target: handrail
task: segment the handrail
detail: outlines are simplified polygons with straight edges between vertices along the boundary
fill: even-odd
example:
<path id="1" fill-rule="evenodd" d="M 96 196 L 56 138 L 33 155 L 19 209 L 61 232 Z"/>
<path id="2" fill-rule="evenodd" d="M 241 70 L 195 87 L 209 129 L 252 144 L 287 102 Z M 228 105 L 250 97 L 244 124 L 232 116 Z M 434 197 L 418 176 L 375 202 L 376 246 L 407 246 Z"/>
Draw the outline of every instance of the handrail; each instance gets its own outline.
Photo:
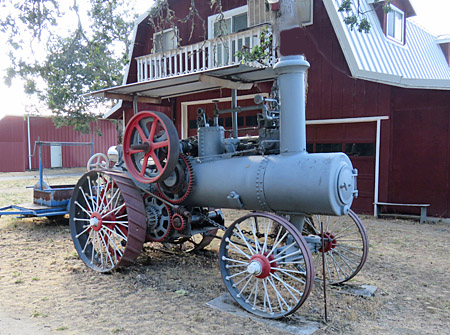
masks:
<path id="1" fill-rule="evenodd" d="M 228 35 L 211 39 L 159 53 L 136 57 L 138 82 L 149 81 L 184 74 L 195 73 L 230 65 L 240 64 L 241 60 L 235 54 L 244 47 L 251 49 L 255 46 L 260 44 L 260 34 L 268 25 L 263 25 Z M 260 67 L 263 65 L 254 63 L 250 64 Z"/>

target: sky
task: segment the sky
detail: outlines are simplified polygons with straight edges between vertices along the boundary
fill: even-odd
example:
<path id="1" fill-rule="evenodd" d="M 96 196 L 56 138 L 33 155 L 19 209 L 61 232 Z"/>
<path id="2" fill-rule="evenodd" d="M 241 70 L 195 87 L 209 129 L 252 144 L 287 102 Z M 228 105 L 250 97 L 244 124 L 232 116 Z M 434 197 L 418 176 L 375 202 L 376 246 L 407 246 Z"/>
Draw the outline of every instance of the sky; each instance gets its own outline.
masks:
<path id="1" fill-rule="evenodd" d="M 10 62 L 4 47 L 0 53 L 0 101 L 2 101 L 2 108 L 0 111 L 0 119 L 7 115 L 22 115 L 26 114 L 27 110 L 38 110 L 43 114 L 47 114 L 44 108 L 31 108 L 37 103 L 33 100 L 23 92 L 23 86 L 21 82 L 17 80 L 13 81 L 13 85 L 9 87 L 4 84 L 3 78 L 5 74 L 5 70 Z M 450 21 L 448 17 L 450 13 L 450 0 L 410 0 L 415 9 L 417 16 L 412 20 L 416 23 L 435 35 L 443 35 L 450 34 Z M 135 8 L 138 13 L 144 13 L 149 7 L 149 0 L 136 0 Z M 0 43 L 4 44 L 5 39 L 0 34 Z"/>

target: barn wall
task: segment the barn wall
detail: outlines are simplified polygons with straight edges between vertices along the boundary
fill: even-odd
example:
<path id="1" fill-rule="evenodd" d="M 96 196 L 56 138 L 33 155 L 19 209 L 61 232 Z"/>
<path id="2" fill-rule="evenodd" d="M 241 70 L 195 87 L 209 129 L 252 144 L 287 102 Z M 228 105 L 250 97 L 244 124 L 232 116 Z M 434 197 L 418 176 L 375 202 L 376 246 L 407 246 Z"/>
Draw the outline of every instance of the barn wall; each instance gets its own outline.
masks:
<path id="1" fill-rule="evenodd" d="M 294 29 L 281 35 L 281 53 L 285 55 L 294 54 L 304 54 L 311 65 L 308 74 L 308 92 L 306 110 L 307 120 L 352 118 L 388 115 L 389 119 L 381 122 L 380 173 L 379 201 L 410 203 L 431 203 L 430 214 L 438 216 L 450 216 L 450 122 L 449 109 L 450 103 L 449 92 L 407 89 L 396 88 L 391 86 L 352 78 L 345 58 L 326 11 L 321 1 L 314 1 L 314 24 L 301 29 Z M 328 142 L 340 143 L 346 140 L 369 142 L 374 138 L 375 123 L 338 127 L 308 127 L 307 131 L 308 141 L 315 144 Z M 199 94 L 181 97 L 164 102 L 163 112 L 172 117 L 179 132 L 181 127 L 181 102 L 211 99 L 231 96 L 230 90 L 219 90 Z M 358 212 L 369 213 L 373 211 L 373 185 L 369 185 L 374 172 L 370 172 L 372 177 L 365 173 L 359 186 L 361 193 L 367 196 L 363 204 L 359 198 L 355 202 Z M 150 53 L 153 33 L 145 21 L 140 27 L 142 33 L 138 34 L 134 57 Z M 203 38 L 204 34 L 200 24 L 196 22 L 195 28 L 190 40 L 190 26 L 179 26 L 183 45 L 195 43 Z M 171 5 L 178 17 L 182 17 L 187 13 L 188 1 L 171 1 Z M 360 165 L 365 171 L 374 170 L 374 159 L 351 158 L 356 166 Z M 208 5 L 196 1 L 199 12 L 205 20 L 212 12 Z M 238 94 L 246 94 L 271 91 L 268 84 Z M 246 1 L 223 1 L 226 10 L 243 5 Z M 136 66 L 131 65 L 129 81 L 135 80 Z M 201 106 L 189 106 L 190 113 Z M 330 139 L 331 132 L 334 137 Z"/>
<path id="2" fill-rule="evenodd" d="M 389 201 L 404 203 L 431 203 L 428 213 L 435 216 L 450 217 L 450 91 L 431 91 L 395 88 L 393 93 L 392 134 L 391 173 L 389 187 Z M 405 207 L 402 211 L 409 211 Z"/>
<path id="3" fill-rule="evenodd" d="M 196 15 L 191 15 L 185 23 L 179 22 L 188 16 L 191 2 L 184 0 L 169 0 L 169 4 L 170 8 L 174 13 L 177 22 L 175 24 L 178 30 L 180 39 L 180 45 L 183 46 L 192 44 L 203 41 L 208 35 L 208 17 L 217 13 L 217 6 L 210 7 L 210 1 L 198 0 L 195 1 L 195 5 L 198 11 L 199 16 L 203 19 L 203 21 Z M 137 82 L 137 68 L 135 58 L 141 56 L 150 54 L 153 47 L 153 35 L 154 31 L 149 22 L 148 19 L 144 19 L 138 26 L 129 71 L 129 75 L 127 79 L 127 83 Z M 246 0 L 228 0 L 222 2 L 222 10 L 225 11 L 248 4 Z M 163 28 L 166 29 L 171 27 L 169 25 Z"/>
<path id="4" fill-rule="evenodd" d="M 1 156 L 0 163 L 0 172 L 22 172 L 25 170 L 26 158 L 26 142 L 24 118 L 17 116 L 6 116 L 0 120 L 0 152 Z"/>
<path id="5" fill-rule="evenodd" d="M 42 141 L 63 142 L 91 142 L 92 139 L 94 143 L 94 153 L 106 153 L 109 147 L 117 144 L 117 136 L 116 125 L 110 121 L 102 120 L 91 123 L 91 132 L 88 134 L 83 134 L 79 132 L 73 131 L 73 127 L 69 126 L 65 126 L 58 128 L 55 127 L 51 118 L 31 117 L 30 121 L 31 155 L 34 151 L 34 145 L 38 138 Z M 62 159 L 63 167 L 78 167 L 85 166 L 91 154 L 91 150 L 90 146 L 76 147 L 62 146 Z M 50 146 L 42 146 L 42 158 L 44 168 L 51 168 Z M 38 147 L 36 147 L 36 151 L 32 159 L 32 169 L 39 169 L 39 158 Z M 97 134 L 96 128 L 102 135 Z"/>

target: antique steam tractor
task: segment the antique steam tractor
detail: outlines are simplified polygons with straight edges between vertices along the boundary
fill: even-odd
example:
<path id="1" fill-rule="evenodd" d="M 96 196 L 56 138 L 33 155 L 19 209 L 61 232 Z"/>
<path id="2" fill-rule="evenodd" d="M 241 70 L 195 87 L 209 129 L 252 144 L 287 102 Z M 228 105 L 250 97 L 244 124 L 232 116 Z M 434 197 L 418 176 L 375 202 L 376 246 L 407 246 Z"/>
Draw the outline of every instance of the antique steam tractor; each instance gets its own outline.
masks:
<path id="1" fill-rule="evenodd" d="M 114 169 L 93 170 L 83 175 L 74 189 L 70 210 L 70 228 L 75 247 L 80 257 L 86 265 L 96 271 L 105 272 L 131 264 L 139 254 L 145 242 L 159 242 L 188 245 L 191 251 L 202 249 L 215 238 L 221 238 L 219 253 L 220 270 L 226 287 L 238 304 L 251 313 L 268 318 L 279 318 L 295 312 L 308 297 L 315 279 L 313 255 L 326 254 L 325 260 L 327 280 L 332 283 L 340 283 L 352 278 L 361 268 L 367 256 L 368 240 L 364 228 L 350 207 L 356 194 L 356 171 L 344 153 L 326 153 L 310 154 L 306 152 L 305 97 L 305 73 L 310 64 L 301 56 L 281 57 L 274 69 L 278 77 L 280 102 L 256 96 L 254 106 L 221 110 L 216 107 L 214 119 L 208 120 L 200 108 L 197 113 L 198 136 L 179 140 L 175 127 L 170 119 L 162 113 L 148 111 L 136 113 L 127 125 L 122 146 L 110 152 L 110 156 L 116 156 Z M 258 109 L 258 136 L 241 138 L 237 136 L 237 113 L 245 109 Z M 220 208 L 241 209 L 251 211 L 226 228 Z M 218 115 L 231 112 L 234 117 L 232 136 L 226 139 Z M 322 235 L 319 226 L 320 217 L 311 214 L 331 215 L 324 224 Z M 340 215 L 351 220 L 333 222 Z"/>

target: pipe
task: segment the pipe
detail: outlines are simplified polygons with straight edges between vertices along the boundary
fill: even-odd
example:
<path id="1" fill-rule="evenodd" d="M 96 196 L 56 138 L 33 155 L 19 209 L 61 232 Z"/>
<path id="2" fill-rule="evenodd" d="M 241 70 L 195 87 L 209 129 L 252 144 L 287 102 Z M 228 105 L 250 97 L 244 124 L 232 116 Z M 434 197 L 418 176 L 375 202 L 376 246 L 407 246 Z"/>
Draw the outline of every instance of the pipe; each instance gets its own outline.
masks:
<path id="1" fill-rule="evenodd" d="M 40 178 L 39 181 L 40 186 L 40 190 L 43 190 L 43 173 L 42 156 L 42 148 L 39 136 L 38 138 L 39 154 L 39 174 Z"/>
<path id="2" fill-rule="evenodd" d="M 232 137 L 236 139 L 237 137 L 238 139 L 238 111 L 236 110 L 238 106 L 237 105 L 237 91 L 238 90 L 234 89 L 232 91 L 232 109 L 236 109 L 232 112 Z"/>
<path id="3" fill-rule="evenodd" d="M 306 153 L 306 127 L 305 104 L 305 74 L 310 65 L 303 56 L 297 55 L 295 56 L 287 56 L 281 57 L 280 61 L 273 67 L 278 77 L 281 107 L 280 110 L 280 154 L 288 154 L 302 152 Z"/>
<path id="4" fill-rule="evenodd" d="M 30 171 L 32 169 L 31 154 L 31 147 L 30 130 L 30 117 L 31 116 L 27 115 L 27 128 L 28 146 L 28 166 Z"/>

